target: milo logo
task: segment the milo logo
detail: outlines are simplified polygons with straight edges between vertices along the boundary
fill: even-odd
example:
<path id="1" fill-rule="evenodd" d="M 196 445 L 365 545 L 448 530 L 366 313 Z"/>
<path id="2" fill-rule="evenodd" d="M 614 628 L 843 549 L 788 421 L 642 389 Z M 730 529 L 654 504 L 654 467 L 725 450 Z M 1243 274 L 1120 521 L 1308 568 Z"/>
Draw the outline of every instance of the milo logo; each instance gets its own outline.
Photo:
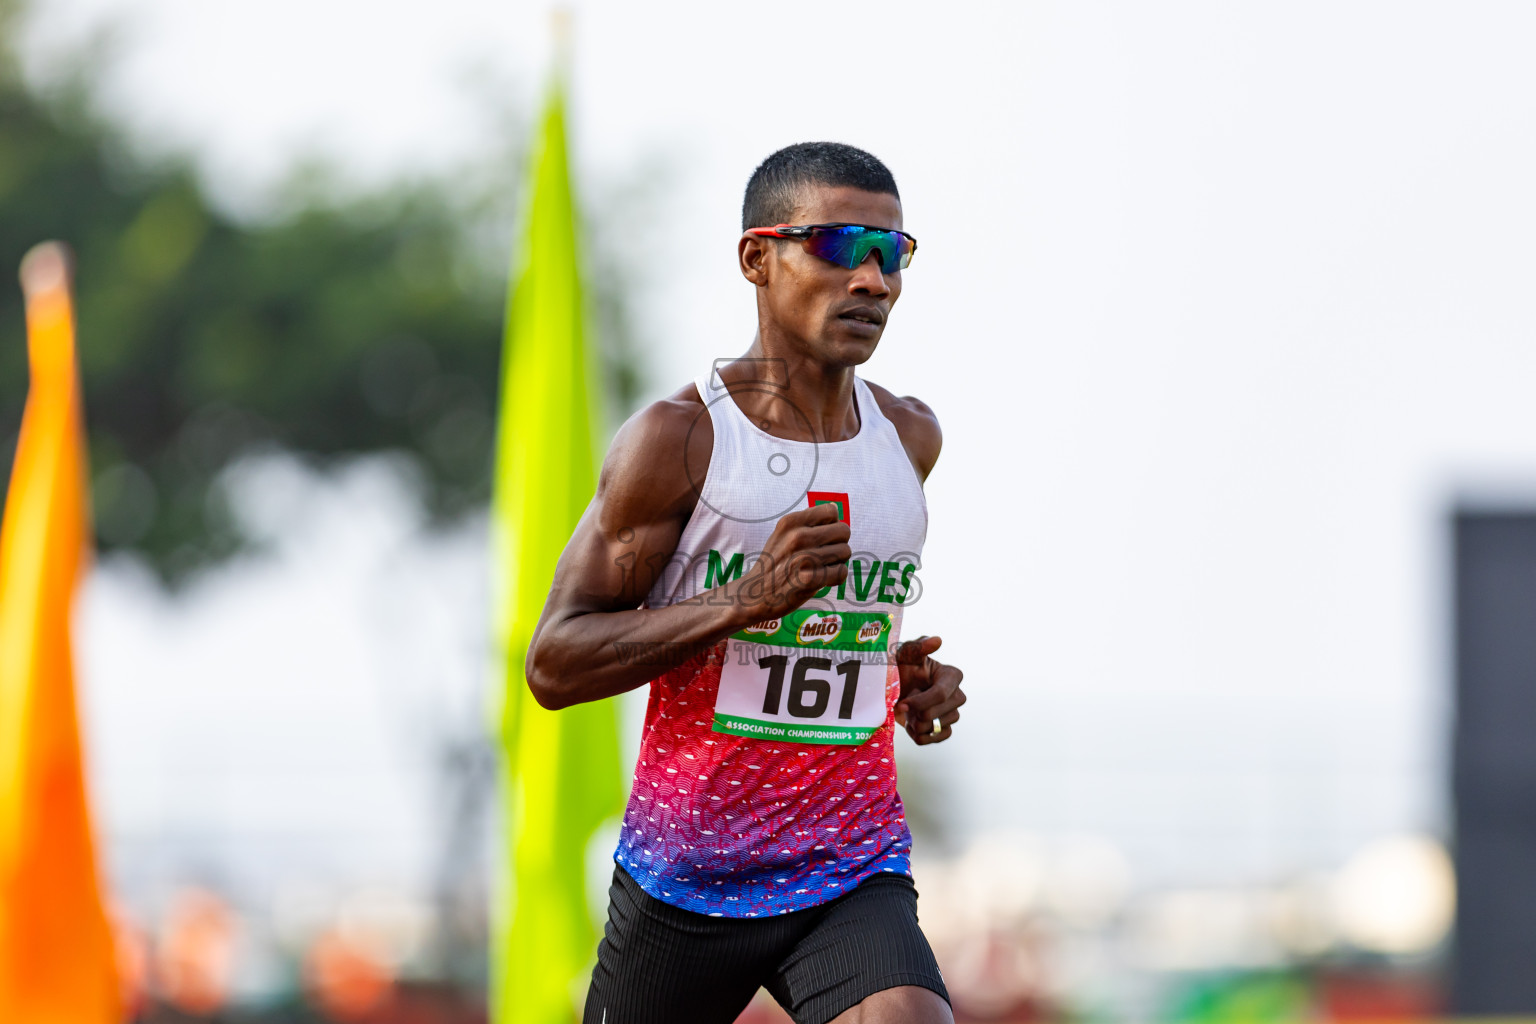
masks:
<path id="1" fill-rule="evenodd" d="M 799 643 L 806 644 L 817 642 L 829 644 L 835 640 L 842 627 L 841 617 L 835 613 L 825 615 L 814 615 L 807 618 L 800 625 L 797 636 Z"/>
<path id="2" fill-rule="evenodd" d="M 770 634 L 778 631 L 781 625 L 781 620 L 778 618 L 774 618 L 746 627 L 743 631 L 747 633 L 766 634 Z"/>
<path id="3" fill-rule="evenodd" d="M 861 644 L 872 642 L 880 637 L 885 628 L 885 623 L 878 620 L 872 620 L 864 623 L 859 629 L 856 636 L 856 641 Z"/>

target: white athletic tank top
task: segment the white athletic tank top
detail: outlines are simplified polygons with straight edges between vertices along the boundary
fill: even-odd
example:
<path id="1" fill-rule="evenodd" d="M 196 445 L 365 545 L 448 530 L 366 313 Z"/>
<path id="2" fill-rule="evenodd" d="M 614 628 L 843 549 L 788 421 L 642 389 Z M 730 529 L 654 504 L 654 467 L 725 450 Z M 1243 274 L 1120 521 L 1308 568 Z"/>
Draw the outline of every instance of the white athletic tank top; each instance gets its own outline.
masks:
<path id="1" fill-rule="evenodd" d="M 844 441 L 818 443 L 789 440 L 768 434 L 744 414 L 715 371 L 694 381 L 714 427 L 714 443 L 709 468 L 694 512 L 682 534 L 676 556 L 650 589 L 647 604 L 655 608 L 685 600 L 717 585 L 724 570 L 736 577 L 750 565 L 781 517 L 791 512 L 823 501 L 843 501 L 843 517 L 850 525 L 854 558 L 843 597 L 811 602 L 830 608 L 846 605 L 851 612 L 877 605 L 900 617 L 900 609 L 919 594 L 919 584 L 887 585 L 884 599 L 878 587 L 865 596 L 868 579 L 863 571 L 876 556 L 883 563 L 902 555 L 902 565 L 918 565 L 929 519 L 922 487 L 892 423 L 884 416 L 866 382 L 855 376 L 854 391 L 860 423 L 858 434 Z M 780 389 L 767 385 L 737 385 L 737 391 L 756 391 L 787 403 Z M 724 565 L 711 565 L 710 551 L 719 552 Z"/>

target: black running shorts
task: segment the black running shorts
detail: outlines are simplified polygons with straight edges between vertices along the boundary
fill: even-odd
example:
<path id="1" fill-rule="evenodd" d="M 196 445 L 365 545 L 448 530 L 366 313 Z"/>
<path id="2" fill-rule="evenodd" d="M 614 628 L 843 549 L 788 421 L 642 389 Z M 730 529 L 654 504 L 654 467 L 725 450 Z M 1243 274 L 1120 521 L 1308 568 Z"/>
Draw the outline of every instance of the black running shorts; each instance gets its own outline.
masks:
<path id="1" fill-rule="evenodd" d="M 921 986 L 949 999 L 931 948 L 918 926 L 916 888 L 908 877 L 888 873 L 869 878 L 848 894 L 813 908 L 771 917 L 750 919 L 712 917 L 676 908 L 647 894 L 623 869 L 616 867 L 610 891 L 609 919 L 601 942 L 585 1008 L 584 1024 L 731 1024 L 762 986 L 801 1024 L 824 1024 L 872 994 L 896 986 Z"/>

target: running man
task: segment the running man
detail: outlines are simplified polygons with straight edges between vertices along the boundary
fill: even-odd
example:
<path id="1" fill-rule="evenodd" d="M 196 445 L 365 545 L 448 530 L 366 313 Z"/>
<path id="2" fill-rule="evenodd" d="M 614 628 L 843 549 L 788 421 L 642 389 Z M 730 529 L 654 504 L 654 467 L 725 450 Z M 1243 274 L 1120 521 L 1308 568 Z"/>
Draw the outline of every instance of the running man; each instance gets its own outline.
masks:
<path id="1" fill-rule="evenodd" d="M 554 709 L 651 685 L 642 744 L 617 852 L 609 915 L 586 1005 L 586 1024 L 730 1024 L 763 985 L 800 1024 L 951 1023 L 945 985 L 918 922 L 909 864 L 910 835 L 896 788 L 894 729 L 900 723 L 918 745 L 948 740 L 965 699 L 959 670 L 934 660 L 938 636 L 898 642 L 904 605 L 917 598 L 927 514 L 922 485 L 940 454 L 941 432 L 931 409 L 854 376 L 876 350 L 916 244 L 905 232 L 895 179 L 876 157 L 847 145 L 809 142 L 779 150 L 758 167 L 746 187 L 738 268 L 756 290 L 758 331 L 748 351 L 630 418 L 613 441 L 594 496 L 562 557 L 527 659 L 527 680 L 539 704 Z"/>

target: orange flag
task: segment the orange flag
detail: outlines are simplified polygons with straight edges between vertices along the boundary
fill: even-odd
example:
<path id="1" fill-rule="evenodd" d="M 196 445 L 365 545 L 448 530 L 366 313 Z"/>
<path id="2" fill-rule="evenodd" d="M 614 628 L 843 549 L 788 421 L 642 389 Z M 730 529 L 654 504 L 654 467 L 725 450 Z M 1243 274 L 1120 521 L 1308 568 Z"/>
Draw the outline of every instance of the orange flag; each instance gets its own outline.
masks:
<path id="1" fill-rule="evenodd" d="M 75 696 L 70 619 L 75 586 L 85 564 L 88 533 L 87 470 L 66 250 L 55 242 L 35 247 L 22 262 L 30 361 L 30 387 L 0 530 L 0 1021 L 33 1024 L 112 1024 L 121 1019 L 112 937 L 103 903 L 87 801 Z"/>

